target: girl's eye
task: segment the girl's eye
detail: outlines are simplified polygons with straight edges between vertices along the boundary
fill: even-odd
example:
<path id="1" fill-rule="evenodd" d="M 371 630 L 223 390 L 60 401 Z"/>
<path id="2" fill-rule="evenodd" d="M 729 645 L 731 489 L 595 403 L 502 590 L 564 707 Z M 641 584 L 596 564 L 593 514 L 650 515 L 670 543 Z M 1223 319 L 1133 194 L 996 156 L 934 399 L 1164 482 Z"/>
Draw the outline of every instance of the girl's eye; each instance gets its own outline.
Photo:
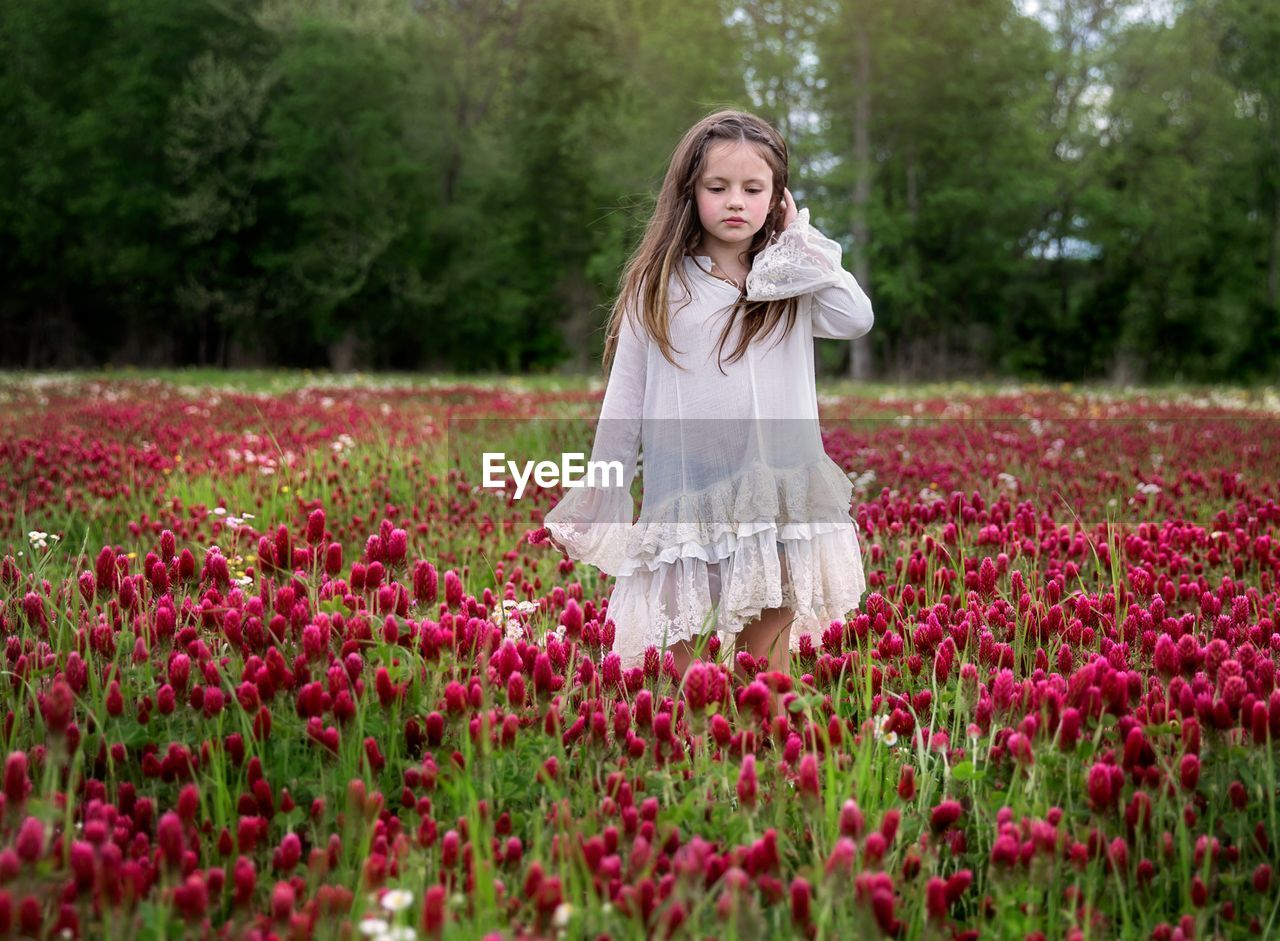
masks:
<path id="1" fill-rule="evenodd" d="M 754 195 L 763 192 L 763 190 L 757 189 L 754 189 L 746 191 Z M 710 187 L 710 192 L 718 192 L 722 191 L 723 187 Z"/>

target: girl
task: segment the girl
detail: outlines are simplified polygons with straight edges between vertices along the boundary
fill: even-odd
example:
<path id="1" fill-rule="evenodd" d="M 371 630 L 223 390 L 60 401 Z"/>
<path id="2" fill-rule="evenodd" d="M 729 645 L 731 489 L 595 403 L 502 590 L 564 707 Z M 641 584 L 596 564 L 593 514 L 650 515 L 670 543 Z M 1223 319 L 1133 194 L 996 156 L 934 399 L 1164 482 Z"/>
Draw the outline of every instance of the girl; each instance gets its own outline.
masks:
<path id="1" fill-rule="evenodd" d="M 856 522 L 850 517 L 851 481 L 823 450 L 819 429 L 812 338 L 853 339 L 867 334 L 874 322 L 870 300 L 851 274 L 841 268 L 841 247 L 810 226 L 807 209 L 797 210 L 788 187 L 788 147 L 773 126 L 749 113 L 721 110 L 702 119 L 682 137 L 666 173 L 652 219 L 625 270 L 608 329 L 604 358 L 607 386 L 592 451 L 592 461 L 617 461 L 623 479 L 571 487 L 543 521 L 555 548 L 617 577 L 606 609 L 615 626 L 614 648 L 627 668 L 642 664 L 647 647 L 672 651 L 677 672 L 684 673 L 710 629 L 781 671 L 789 670 L 789 654 L 807 634 L 818 647 L 823 630 L 856 607 L 865 588 Z M 634 523 L 630 487 L 643 446 L 643 511 Z"/>

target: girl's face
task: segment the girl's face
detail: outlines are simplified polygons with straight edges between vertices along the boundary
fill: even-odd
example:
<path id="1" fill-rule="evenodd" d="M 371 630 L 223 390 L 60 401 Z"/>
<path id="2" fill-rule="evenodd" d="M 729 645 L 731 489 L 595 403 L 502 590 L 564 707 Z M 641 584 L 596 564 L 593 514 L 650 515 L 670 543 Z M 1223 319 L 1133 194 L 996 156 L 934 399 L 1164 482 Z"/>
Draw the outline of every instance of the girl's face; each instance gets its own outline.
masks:
<path id="1" fill-rule="evenodd" d="M 695 181 L 696 202 L 703 233 L 703 250 L 718 248 L 738 253 L 744 251 L 753 237 L 764 226 L 771 207 L 773 188 L 773 172 L 756 147 L 746 143 L 721 141 L 710 148 L 701 178 Z"/>

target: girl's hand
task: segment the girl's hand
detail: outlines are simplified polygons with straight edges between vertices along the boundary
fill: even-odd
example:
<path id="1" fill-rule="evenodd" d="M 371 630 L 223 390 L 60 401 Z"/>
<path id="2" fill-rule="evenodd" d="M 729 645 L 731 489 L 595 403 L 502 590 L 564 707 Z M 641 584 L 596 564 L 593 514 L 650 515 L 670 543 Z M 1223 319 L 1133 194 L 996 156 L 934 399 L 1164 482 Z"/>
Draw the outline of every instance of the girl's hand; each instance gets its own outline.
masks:
<path id="1" fill-rule="evenodd" d="M 562 545 L 552 536 L 548 532 L 547 541 L 557 550 L 567 556 L 568 554 Z"/>
<path id="2" fill-rule="evenodd" d="M 782 208 L 783 214 L 781 225 L 781 230 L 786 230 L 798 216 L 798 210 L 795 204 L 794 199 L 788 188 L 784 187 L 782 199 L 780 204 Z"/>

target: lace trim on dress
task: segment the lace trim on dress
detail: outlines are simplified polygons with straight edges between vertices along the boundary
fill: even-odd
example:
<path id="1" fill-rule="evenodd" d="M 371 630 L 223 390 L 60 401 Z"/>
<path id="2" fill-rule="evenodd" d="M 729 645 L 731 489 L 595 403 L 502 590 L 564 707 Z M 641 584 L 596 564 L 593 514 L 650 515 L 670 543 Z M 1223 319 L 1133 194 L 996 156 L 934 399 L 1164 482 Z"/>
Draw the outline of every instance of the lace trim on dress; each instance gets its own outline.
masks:
<path id="1" fill-rule="evenodd" d="M 619 487 L 585 487 L 569 488 L 562 499 L 544 516 L 543 523 L 554 538 L 564 546 L 571 558 L 586 562 L 611 575 L 618 574 L 626 559 L 628 534 L 632 526 L 634 502 L 629 490 Z"/>
<path id="2" fill-rule="evenodd" d="M 660 651 L 673 643 L 693 640 L 713 629 L 721 639 L 723 657 L 731 657 L 735 636 L 766 609 L 788 607 L 796 614 L 789 637 L 789 649 L 797 652 L 802 636 L 809 636 L 815 647 L 820 645 L 822 632 L 834 621 L 843 621 L 849 611 L 856 609 L 867 588 L 853 520 L 846 525 L 808 540 L 787 540 L 780 554 L 775 532 L 768 529 L 740 542 L 730 558 L 708 563 L 698 558 L 680 558 L 653 571 L 642 570 L 617 582 L 604 616 L 613 619 L 616 628 L 614 648 L 626 669 L 641 664 L 646 647 L 652 646 Z"/>
<path id="3" fill-rule="evenodd" d="M 782 538 L 799 538 L 805 525 L 834 518 L 848 521 L 853 485 L 846 474 L 829 458 L 795 469 L 779 469 L 758 461 L 732 478 L 697 492 L 681 492 L 658 508 L 646 508 L 627 538 L 626 555 L 631 559 L 649 561 L 669 561 L 693 543 L 691 551 L 711 545 L 728 532 L 746 536 L 763 528 L 781 528 Z"/>
<path id="4" fill-rule="evenodd" d="M 809 223 L 809 211 L 807 207 L 799 210 L 797 217 L 775 240 L 755 257 L 746 281 L 747 300 L 774 300 L 807 294 L 819 289 L 841 284 L 844 276 L 841 265 L 842 248 L 839 243 L 823 235 Z"/>
<path id="5" fill-rule="evenodd" d="M 729 558 L 737 549 L 739 544 L 764 532 L 774 533 L 776 539 L 788 541 L 811 540 L 818 536 L 847 528 L 851 524 L 858 532 L 858 523 L 845 513 L 839 513 L 835 518 L 807 523 L 795 523 L 778 526 L 773 521 L 763 520 L 738 524 L 736 531 L 728 524 L 713 542 L 700 544 L 692 542 L 670 546 L 650 558 L 642 559 L 628 557 L 618 573 L 620 577 L 633 574 L 638 571 L 657 571 L 661 566 L 671 564 L 682 558 L 695 559 L 713 563 Z"/>

